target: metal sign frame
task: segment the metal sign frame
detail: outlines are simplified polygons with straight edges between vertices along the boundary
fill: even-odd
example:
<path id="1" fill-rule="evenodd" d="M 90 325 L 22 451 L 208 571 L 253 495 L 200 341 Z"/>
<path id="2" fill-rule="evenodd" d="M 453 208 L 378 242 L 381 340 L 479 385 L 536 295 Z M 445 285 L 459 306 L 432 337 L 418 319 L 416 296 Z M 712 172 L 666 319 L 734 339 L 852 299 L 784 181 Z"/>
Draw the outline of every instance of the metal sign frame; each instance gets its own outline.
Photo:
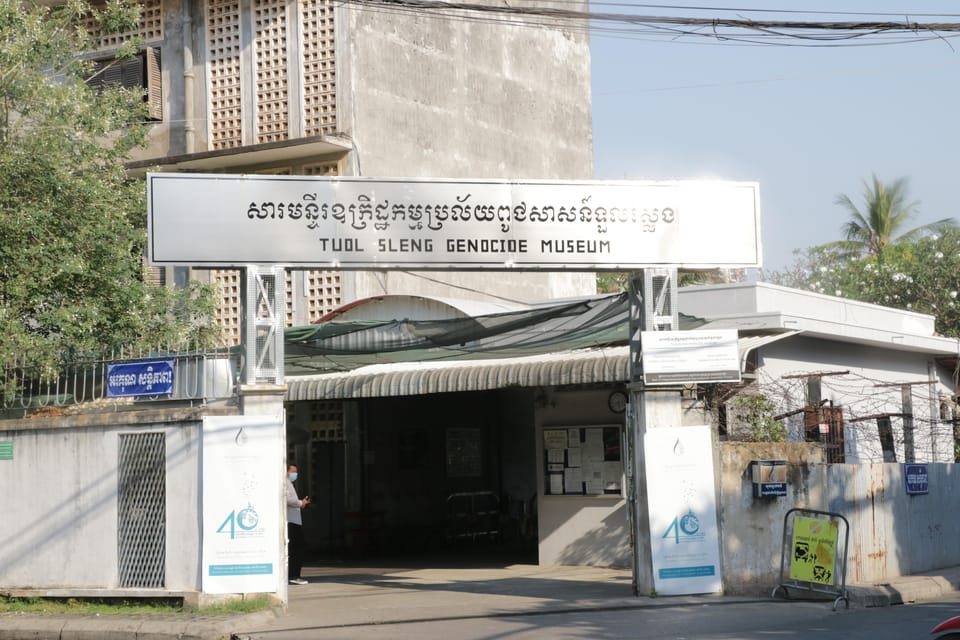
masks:
<path id="1" fill-rule="evenodd" d="M 758 184 L 722 181 L 657 182 L 615 181 L 577 181 L 435 180 L 396 178 L 332 178 L 301 176 L 152 173 L 147 176 L 148 228 L 148 257 L 153 264 L 217 268 L 240 267 L 251 264 L 310 269 L 573 271 L 626 271 L 656 266 L 702 268 L 760 267 L 761 261 Z"/>
<path id="2" fill-rule="evenodd" d="M 835 611 L 842 600 L 849 609 L 849 596 L 846 586 L 848 547 L 849 543 L 849 522 L 842 514 L 831 512 L 800 508 L 792 508 L 785 514 L 784 519 L 779 583 L 772 591 L 771 598 L 775 599 L 778 592 L 782 592 L 784 598 L 789 598 L 789 589 L 807 592 L 820 593 L 834 597 L 833 610 Z M 808 517 L 821 516 L 838 525 L 833 561 L 834 578 L 838 572 L 840 579 L 832 582 L 834 589 L 823 583 L 796 579 L 786 580 L 788 569 L 795 558 L 795 551 L 790 543 L 790 537 L 794 530 L 793 526 L 797 516 Z M 838 531 L 841 523 L 843 531 Z M 842 540 L 842 553 L 840 544 Z"/>

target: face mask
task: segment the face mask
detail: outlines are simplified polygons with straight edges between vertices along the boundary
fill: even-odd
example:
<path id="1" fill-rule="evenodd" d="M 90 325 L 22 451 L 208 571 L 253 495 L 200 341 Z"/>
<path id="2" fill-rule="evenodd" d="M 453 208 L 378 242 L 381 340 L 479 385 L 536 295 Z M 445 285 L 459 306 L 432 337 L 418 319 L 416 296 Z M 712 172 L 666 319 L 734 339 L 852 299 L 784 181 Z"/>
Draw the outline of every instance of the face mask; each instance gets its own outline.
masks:
<path id="1" fill-rule="evenodd" d="M 295 482 L 296 481 L 298 477 L 298 473 L 296 472 L 292 472 L 289 474 L 289 478 L 291 482 Z"/>

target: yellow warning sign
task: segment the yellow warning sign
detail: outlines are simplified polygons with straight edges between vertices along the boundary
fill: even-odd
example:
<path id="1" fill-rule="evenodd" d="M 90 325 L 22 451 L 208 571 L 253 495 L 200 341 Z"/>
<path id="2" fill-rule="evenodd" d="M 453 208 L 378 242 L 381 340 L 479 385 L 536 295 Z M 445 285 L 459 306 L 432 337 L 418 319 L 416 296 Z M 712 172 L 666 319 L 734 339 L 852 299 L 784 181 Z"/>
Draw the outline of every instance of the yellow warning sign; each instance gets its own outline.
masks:
<path id="1" fill-rule="evenodd" d="M 790 575 L 792 579 L 831 585 L 835 584 L 836 554 L 838 531 L 838 522 L 824 519 L 797 517 L 794 522 L 793 535 L 793 552 L 790 565 Z"/>

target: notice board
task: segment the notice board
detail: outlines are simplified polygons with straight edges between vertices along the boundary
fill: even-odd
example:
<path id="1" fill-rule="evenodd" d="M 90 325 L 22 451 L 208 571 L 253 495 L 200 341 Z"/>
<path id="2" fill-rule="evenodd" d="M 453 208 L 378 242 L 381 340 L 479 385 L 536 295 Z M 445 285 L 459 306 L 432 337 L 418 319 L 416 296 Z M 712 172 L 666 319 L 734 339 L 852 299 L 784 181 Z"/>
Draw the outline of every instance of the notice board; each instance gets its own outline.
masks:
<path id="1" fill-rule="evenodd" d="M 623 474 L 621 443 L 622 427 L 614 425 L 548 427 L 543 430 L 544 491 L 545 495 L 621 495 Z"/>

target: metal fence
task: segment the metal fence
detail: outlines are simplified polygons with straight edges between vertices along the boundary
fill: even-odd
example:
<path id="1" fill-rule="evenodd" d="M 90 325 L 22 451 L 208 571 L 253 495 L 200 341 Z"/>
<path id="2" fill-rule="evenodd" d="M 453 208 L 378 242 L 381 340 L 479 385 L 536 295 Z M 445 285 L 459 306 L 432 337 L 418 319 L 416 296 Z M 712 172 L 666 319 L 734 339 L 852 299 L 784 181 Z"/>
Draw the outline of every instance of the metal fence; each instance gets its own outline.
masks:
<path id="1" fill-rule="evenodd" d="M 240 351 L 224 349 L 199 352 L 176 352 L 160 350 L 149 352 L 116 351 L 108 354 L 80 357 L 64 363 L 52 374 L 30 364 L 29 358 L 0 367 L 0 418 L 13 418 L 48 409 L 111 399 L 107 378 L 111 365 L 156 360 L 172 361 L 173 367 L 173 384 L 170 392 L 156 395 L 142 395 L 126 399 L 131 402 L 185 401 L 202 403 L 208 400 L 233 398 L 236 394 L 240 368 Z"/>

